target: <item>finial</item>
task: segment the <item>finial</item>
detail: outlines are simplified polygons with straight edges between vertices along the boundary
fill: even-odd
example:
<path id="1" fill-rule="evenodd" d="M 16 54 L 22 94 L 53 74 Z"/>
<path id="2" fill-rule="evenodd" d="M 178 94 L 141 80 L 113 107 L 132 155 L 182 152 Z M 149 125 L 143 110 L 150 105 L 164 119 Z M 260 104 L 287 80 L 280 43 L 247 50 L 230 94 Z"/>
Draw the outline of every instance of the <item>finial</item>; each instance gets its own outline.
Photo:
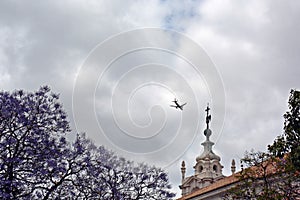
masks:
<path id="1" fill-rule="evenodd" d="M 206 121 L 207 127 L 204 131 L 204 135 L 206 136 L 206 140 L 209 141 L 209 138 L 212 133 L 210 129 L 209 128 L 209 123 L 211 120 L 211 115 L 209 113 L 210 107 L 209 109 L 209 104 L 207 104 L 207 108 L 205 109 L 206 113 Z"/>
<path id="2" fill-rule="evenodd" d="M 181 169 L 182 175 L 182 182 L 184 180 L 185 176 L 186 169 L 185 166 L 185 161 L 182 161 Z"/>
<path id="3" fill-rule="evenodd" d="M 209 104 L 208 102 L 207 107 L 205 110 L 206 112 L 206 119 L 207 129 L 209 129 L 209 123 L 211 120 L 211 115 L 209 115 L 209 109 L 210 111 Z"/>
<path id="4" fill-rule="evenodd" d="M 232 159 L 231 167 L 231 171 L 233 175 L 234 174 L 236 170 L 235 161 L 236 160 Z"/>

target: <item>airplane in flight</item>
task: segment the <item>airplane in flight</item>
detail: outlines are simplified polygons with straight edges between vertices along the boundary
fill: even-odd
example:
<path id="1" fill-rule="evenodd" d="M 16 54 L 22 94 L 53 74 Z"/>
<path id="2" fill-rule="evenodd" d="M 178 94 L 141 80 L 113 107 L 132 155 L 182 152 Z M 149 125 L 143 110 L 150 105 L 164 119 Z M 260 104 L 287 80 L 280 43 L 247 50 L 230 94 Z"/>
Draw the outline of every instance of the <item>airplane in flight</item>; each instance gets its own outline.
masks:
<path id="1" fill-rule="evenodd" d="M 176 100 L 176 97 L 174 101 L 171 101 L 175 103 L 175 105 L 170 105 L 170 106 L 175 108 L 178 109 L 183 110 L 183 106 L 187 104 L 188 103 L 185 103 L 181 105 L 179 104 L 177 98 Z"/>

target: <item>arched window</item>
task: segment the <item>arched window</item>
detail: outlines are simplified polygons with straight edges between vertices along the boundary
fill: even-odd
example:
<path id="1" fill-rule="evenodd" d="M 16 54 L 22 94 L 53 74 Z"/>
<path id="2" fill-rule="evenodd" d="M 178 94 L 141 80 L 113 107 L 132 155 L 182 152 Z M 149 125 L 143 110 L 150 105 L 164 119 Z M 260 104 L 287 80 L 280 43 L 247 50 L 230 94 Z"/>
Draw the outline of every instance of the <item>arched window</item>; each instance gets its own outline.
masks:
<path id="1" fill-rule="evenodd" d="M 217 165 L 213 165 L 213 169 L 216 173 L 217 171 Z"/>
<path id="2" fill-rule="evenodd" d="M 203 166 L 201 164 L 199 167 L 199 172 L 201 173 L 203 170 Z"/>

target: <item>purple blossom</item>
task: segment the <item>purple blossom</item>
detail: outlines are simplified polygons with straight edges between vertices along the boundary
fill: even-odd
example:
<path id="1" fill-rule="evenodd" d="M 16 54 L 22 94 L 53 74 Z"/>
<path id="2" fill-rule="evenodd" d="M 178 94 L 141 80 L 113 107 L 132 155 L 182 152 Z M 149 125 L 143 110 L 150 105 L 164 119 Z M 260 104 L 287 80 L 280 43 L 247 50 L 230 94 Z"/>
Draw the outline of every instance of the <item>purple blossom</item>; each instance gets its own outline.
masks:
<path id="1" fill-rule="evenodd" d="M 123 158 L 116 156 L 113 152 L 109 151 L 102 146 L 98 147 L 86 138 L 85 134 L 78 134 L 75 141 L 71 145 L 66 139 L 65 134 L 70 131 L 69 124 L 67 120 L 67 116 L 58 100 L 60 96 L 50 92 L 49 86 L 44 86 L 35 92 L 25 92 L 22 90 L 18 90 L 11 93 L 7 92 L 0 92 L 0 199 L 114 199 L 131 199 L 137 196 L 138 192 L 142 191 L 139 198 L 148 199 L 152 196 L 156 196 L 160 199 L 170 199 L 174 195 L 169 191 L 170 187 L 168 181 L 167 174 L 158 168 L 148 166 L 144 164 L 136 164 Z"/>

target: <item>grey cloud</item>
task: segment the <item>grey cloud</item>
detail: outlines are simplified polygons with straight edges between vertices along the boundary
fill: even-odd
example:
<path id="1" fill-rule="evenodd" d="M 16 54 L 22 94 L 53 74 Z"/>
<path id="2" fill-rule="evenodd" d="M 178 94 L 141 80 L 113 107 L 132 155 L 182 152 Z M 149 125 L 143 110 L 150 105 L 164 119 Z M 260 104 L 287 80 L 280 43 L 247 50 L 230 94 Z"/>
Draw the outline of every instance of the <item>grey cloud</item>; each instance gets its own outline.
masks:
<path id="1" fill-rule="evenodd" d="M 299 36 L 300 27 L 298 22 L 300 6 L 298 2 L 292 1 L 281 2 L 277 1 L 254 1 L 250 3 L 213 1 L 191 1 L 183 3 L 179 1 L 91 1 L 87 2 L 59 1 L 0 1 L 0 89 L 10 89 L 23 88 L 32 90 L 37 88 L 41 85 L 50 84 L 54 91 L 61 93 L 61 98 L 69 114 L 74 130 L 75 126 L 72 116 L 72 90 L 77 71 L 92 48 L 112 35 L 138 27 L 150 26 L 167 27 L 182 31 L 204 47 L 206 51 L 216 65 L 223 80 L 226 96 L 226 115 L 223 131 L 219 134 L 215 129 L 222 125 L 218 114 L 220 109 L 215 105 L 212 109 L 213 120 L 212 124 L 213 134 L 212 139 L 215 143 L 216 152 L 221 156 L 224 169 L 226 175 L 230 174 L 230 163 L 232 158 L 238 159 L 243 155 L 244 151 L 253 148 L 263 150 L 276 136 L 282 132 L 283 120 L 282 116 L 287 108 L 287 99 L 291 88 L 299 88 L 300 69 L 299 64 L 300 41 Z M 192 145 L 180 160 L 167 168 L 170 172 L 172 182 L 176 189 L 180 181 L 180 163 L 182 159 L 186 159 L 191 175 L 196 156 L 202 152 L 204 120 L 206 102 L 212 100 L 202 81 L 187 73 L 191 85 L 195 88 L 199 102 L 200 122 L 197 134 Z M 121 73 L 127 70 L 126 66 L 136 65 L 152 59 L 140 54 L 131 54 L 136 57 L 133 63 L 130 56 L 121 63 L 116 63 L 116 69 L 111 70 L 106 83 L 100 90 L 99 106 L 103 107 L 111 94 L 111 85 L 115 83 Z M 99 137 L 97 123 L 92 112 L 92 118 L 88 115 L 79 116 L 78 120 L 84 124 L 78 127 L 79 131 L 85 131 L 98 142 L 109 146 L 107 139 Z M 191 97 L 187 96 L 180 84 L 170 75 L 165 75 L 165 81 L 178 92 L 179 98 L 189 102 L 185 110 L 187 115 L 195 105 L 191 104 Z M 162 64 L 174 66 L 179 63 L 167 56 L 161 54 L 156 60 Z M 141 98 L 141 107 L 146 107 L 155 101 L 156 96 Z M 170 123 L 177 123 L 176 111 L 168 110 Z M 94 100 L 89 98 L 82 102 L 81 109 L 86 109 Z M 187 133 L 193 121 L 191 119 L 184 130 L 188 141 L 193 137 Z M 160 155 L 160 160 L 155 160 L 163 166 L 162 160 L 167 159 L 169 155 Z M 85 97 L 85 91 L 81 90 L 78 97 Z M 151 162 L 158 158 L 154 156 L 147 159 Z M 137 112 L 135 118 L 144 114 Z M 144 77 L 135 77 L 137 82 Z M 186 67 L 181 64 L 178 69 Z M 149 97 L 149 102 L 143 101 Z M 125 67 L 118 71 L 120 66 Z M 106 109 L 104 113 L 110 111 Z M 165 138 L 160 142 L 165 142 Z"/>

